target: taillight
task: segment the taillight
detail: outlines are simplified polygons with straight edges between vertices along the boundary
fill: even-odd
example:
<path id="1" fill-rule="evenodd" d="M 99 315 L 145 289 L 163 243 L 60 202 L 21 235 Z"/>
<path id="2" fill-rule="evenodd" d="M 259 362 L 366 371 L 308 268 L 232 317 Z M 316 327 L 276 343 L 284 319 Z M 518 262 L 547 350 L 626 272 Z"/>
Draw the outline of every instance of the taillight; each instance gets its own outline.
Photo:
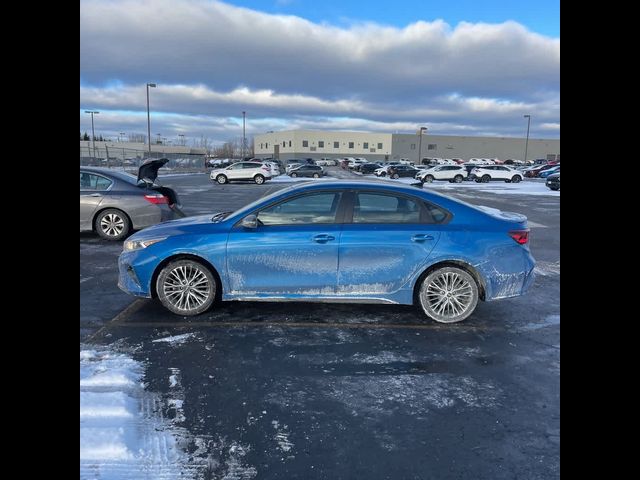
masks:
<path id="1" fill-rule="evenodd" d="M 516 231 L 511 231 L 509 232 L 509 236 L 513 239 L 519 244 L 523 245 L 528 243 L 529 237 L 529 230 L 514 230 Z"/>
<path id="2" fill-rule="evenodd" d="M 151 203 L 156 204 L 169 204 L 169 200 L 166 196 L 159 194 L 149 194 L 144 196 L 145 199 Z"/>
<path id="3" fill-rule="evenodd" d="M 263 165 L 262 170 L 267 171 L 269 171 L 269 168 L 265 166 L 264 167 Z"/>

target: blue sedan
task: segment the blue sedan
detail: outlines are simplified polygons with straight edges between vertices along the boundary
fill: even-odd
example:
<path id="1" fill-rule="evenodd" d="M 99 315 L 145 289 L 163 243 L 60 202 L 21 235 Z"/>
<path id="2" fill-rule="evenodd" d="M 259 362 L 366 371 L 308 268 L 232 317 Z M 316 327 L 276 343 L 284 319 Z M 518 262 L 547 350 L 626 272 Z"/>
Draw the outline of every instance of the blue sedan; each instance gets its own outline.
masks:
<path id="1" fill-rule="evenodd" d="M 217 300 L 349 302 L 366 303 L 415 304 L 430 318 L 445 323 L 462 321 L 472 314 L 479 302 L 522 295 L 533 283 L 535 262 L 529 251 L 527 219 L 524 215 L 480 208 L 431 191 L 379 182 L 325 182 L 303 184 L 281 190 L 235 211 L 169 221 L 145 229 L 129 237 L 119 258 L 119 287 L 126 292 L 138 296 L 158 299 L 171 312 L 185 317 L 207 312 Z"/>

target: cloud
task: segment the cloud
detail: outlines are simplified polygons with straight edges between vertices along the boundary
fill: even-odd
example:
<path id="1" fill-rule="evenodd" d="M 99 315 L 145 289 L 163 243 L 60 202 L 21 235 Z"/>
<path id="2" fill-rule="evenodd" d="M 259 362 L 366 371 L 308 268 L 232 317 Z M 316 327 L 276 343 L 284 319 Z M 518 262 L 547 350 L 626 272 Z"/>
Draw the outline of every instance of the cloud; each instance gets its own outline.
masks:
<path id="1" fill-rule="evenodd" d="M 559 40 L 531 32 L 516 22 L 489 24 L 463 22 L 453 27 L 440 20 L 416 22 L 401 28 L 362 22 L 345 27 L 314 23 L 295 16 L 268 14 L 215 1 L 193 0 L 82 0 L 81 9 L 81 106 L 135 112 L 146 109 L 145 82 L 158 82 L 158 88 L 151 91 L 153 109 L 193 117 L 204 115 L 219 118 L 238 115 L 241 110 L 250 111 L 253 118 L 272 118 L 279 122 L 307 121 L 340 125 L 343 117 L 364 125 L 388 125 L 425 123 L 446 126 L 448 132 L 460 130 L 515 133 L 513 123 L 525 113 L 532 114 L 532 133 L 538 125 L 559 123 Z M 548 133 L 555 130 L 539 127 Z"/>

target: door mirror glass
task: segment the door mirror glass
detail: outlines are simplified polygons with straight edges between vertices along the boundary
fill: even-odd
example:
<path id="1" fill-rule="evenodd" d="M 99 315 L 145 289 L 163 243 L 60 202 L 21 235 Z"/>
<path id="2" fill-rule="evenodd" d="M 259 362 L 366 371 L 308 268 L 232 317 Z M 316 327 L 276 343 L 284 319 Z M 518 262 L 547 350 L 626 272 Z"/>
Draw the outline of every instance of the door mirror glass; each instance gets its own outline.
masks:
<path id="1" fill-rule="evenodd" d="M 247 216 L 241 221 L 240 225 L 245 228 L 250 228 L 254 229 L 257 228 L 258 223 L 257 222 L 257 217 L 255 214 L 251 214 Z"/>

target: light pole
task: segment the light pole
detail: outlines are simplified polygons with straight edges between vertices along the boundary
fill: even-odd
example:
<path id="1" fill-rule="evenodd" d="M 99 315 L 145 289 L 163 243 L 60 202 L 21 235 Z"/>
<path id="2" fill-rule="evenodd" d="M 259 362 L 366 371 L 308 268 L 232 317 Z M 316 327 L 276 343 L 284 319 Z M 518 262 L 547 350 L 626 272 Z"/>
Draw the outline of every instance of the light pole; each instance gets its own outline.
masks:
<path id="1" fill-rule="evenodd" d="M 120 140 L 121 142 L 120 137 L 124 137 L 125 136 L 125 132 L 119 132 L 118 140 L 120 143 Z"/>
<path id="2" fill-rule="evenodd" d="M 149 89 L 150 87 L 155 88 L 157 85 L 154 83 L 146 83 L 146 94 L 147 104 L 148 136 L 148 149 L 149 155 L 151 152 L 151 144 L 150 123 L 150 119 L 149 98 Z"/>
<path id="3" fill-rule="evenodd" d="M 524 160 L 525 164 L 527 160 L 527 157 L 528 143 L 529 137 L 530 125 L 531 115 L 528 114 L 523 117 L 528 119 L 527 130 L 525 147 Z"/>
<path id="4" fill-rule="evenodd" d="M 244 161 L 245 153 L 246 142 L 245 129 L 245 118 L 246 112 L 244 111 L 242 112 L 243 116 L 243 133 L 242 152 L 242 158 Z"/>
<path id="5" fill-rule="evenodd" d="M 98 114 L 101 112 L 97 111 L 85 111 L 85 113 L 91 114 L 92 135 L 93 155 L 94 160 L 96 158 L 95 141 L 94 119 L 94 114 Z"/>
<path id="6" fill-rule="evenodd" d="M 157 143 L 158 145 L 161 144 L 161 135 L 162 134 L 158 133 L 156 134 L 158 138 Z"/>
<path id="7" fill-rule="evenodd" d="M 418 163 L 416 164 L 420 165 L 421 163 L 421 147 L 423 131 L 427 131 L 427 128 L 425 127 L 420 127 L 419 131 L 418 132 L 419 136 Z"/>
<path id="8" fill-rule="evenodd" d="M 183 147 L 185 144 L 185 137 L 184 139 L 185 135 L 183 134 L 178 134 L 178 137 L 180 137 L 180 143 Z"/>

